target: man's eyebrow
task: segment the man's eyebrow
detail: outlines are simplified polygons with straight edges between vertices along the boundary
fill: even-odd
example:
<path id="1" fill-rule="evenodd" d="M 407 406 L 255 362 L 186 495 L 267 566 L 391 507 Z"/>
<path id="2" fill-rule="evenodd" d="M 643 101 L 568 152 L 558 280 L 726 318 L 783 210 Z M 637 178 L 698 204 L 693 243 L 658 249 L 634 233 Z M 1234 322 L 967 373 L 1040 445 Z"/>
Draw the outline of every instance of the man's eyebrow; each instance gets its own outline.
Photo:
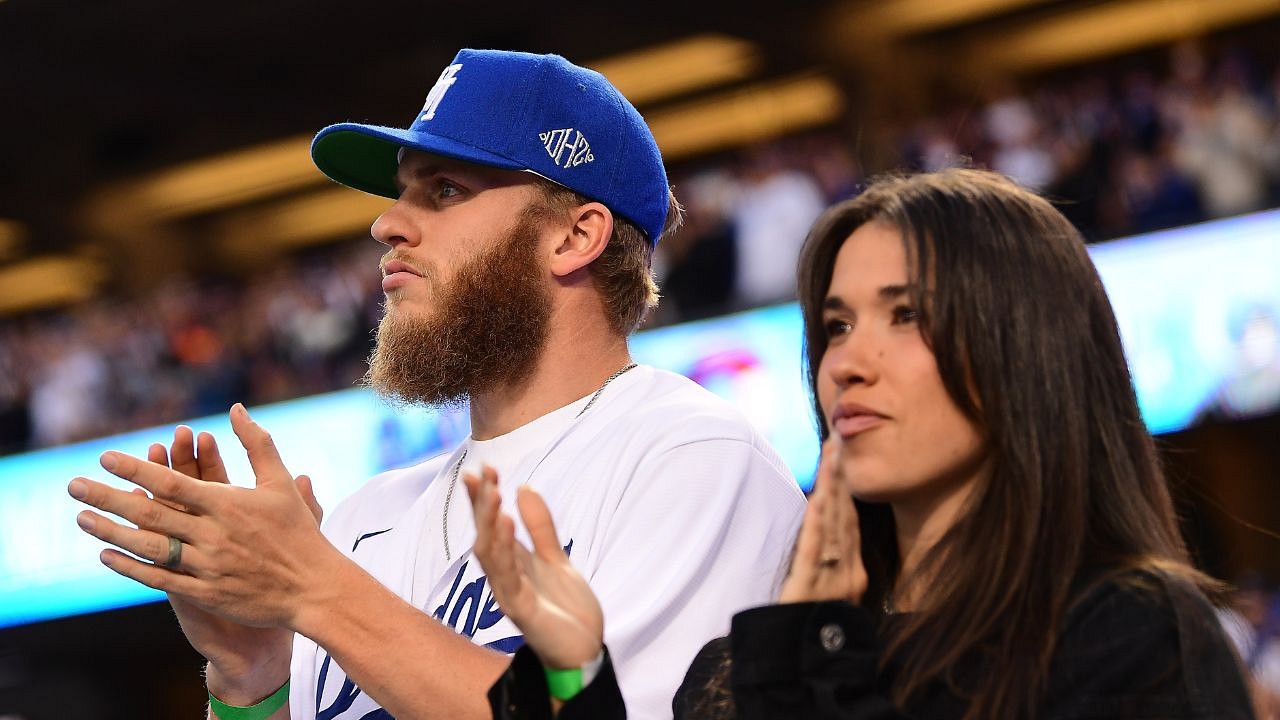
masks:
<path id="1" fill-rule="evenodd" d="M 425 179 L 439 174 L 443 172 L 443 168 L 435 164 L 424 164 L 415 166 L 411 171 L 405 171 L 402 165 L 393 178 L 393 182 L 397 190 L 403 194 L 407 184 L 403 178 L 408 175 L 410 179 Z"/>

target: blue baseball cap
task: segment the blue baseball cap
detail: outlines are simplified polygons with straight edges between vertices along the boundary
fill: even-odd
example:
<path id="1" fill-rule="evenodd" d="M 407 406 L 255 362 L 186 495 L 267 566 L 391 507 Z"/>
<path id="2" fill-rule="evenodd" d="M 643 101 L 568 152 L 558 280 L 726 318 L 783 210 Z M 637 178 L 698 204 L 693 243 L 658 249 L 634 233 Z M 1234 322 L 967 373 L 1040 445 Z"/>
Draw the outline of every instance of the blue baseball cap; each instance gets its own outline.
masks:
<path id="1" fill-rule="evenodd" d="M 407 129 L 352 123 L 334 124 L 319 131 L 310 148 L 315 165 L 334 181 L 367 193 L 395 199 L 399 194 L 394 182 L 401 148 L 409 148 L 487 166 L 532 172 L 605 205 L 613 212 L 634 222 L 654 243 L 661 234 L 667 216 L 669 184 L 656 141 L 640 114 L 605 77 L 597 72 L 577 66 L 559 56 L 505 51 L 462 49 L 442 73 L 428 94 L 425 105 Z"/>

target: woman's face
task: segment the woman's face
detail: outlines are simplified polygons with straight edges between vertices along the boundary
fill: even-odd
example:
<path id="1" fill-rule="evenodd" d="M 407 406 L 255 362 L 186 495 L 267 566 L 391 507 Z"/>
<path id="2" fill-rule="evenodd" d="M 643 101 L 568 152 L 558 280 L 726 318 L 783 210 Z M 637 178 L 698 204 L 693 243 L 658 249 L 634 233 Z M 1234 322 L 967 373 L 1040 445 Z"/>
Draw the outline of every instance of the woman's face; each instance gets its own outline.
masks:
<path id="1" fill-rule="evenodd" d="M 924 340 L 917 321 L 920 309 L 914 307 L 902 234 L 895 228 L 878 221 L 860 226 L 839 249 L 824 304 L 823 321 L 829 344 L 820 364 L 817 382 L 820 404 L 832 435 L 840 438 L 839 471 L 853 496 L 868 502 L 935 506 L 946 499 L 966 495 L 986 456 L 983 439 L 975 426 L 954 403 L 942 383 L 934 354 Z"/>

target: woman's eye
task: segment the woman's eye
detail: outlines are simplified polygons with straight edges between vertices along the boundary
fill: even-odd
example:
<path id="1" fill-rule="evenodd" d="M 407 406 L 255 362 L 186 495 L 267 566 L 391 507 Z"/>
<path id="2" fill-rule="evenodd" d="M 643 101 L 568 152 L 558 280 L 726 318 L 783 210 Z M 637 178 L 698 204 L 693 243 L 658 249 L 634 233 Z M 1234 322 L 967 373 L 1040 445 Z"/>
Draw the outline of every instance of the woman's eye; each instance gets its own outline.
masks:
<path id="1" fill-rule="evenodd" d="M 915 322 L 919 320 L 919 313 L 913 308 L 906 306 L 898 306 L 893 309 L 892 320 L 894 324 L 903 324 Z"/>
<path id="2" fill-rule="evenodd" d="M 827 338 L 832 338 L 847 333 L 851 328 L 850 324 L 844 320 L 830 319 L 825 322 L 824 326 Z"/>

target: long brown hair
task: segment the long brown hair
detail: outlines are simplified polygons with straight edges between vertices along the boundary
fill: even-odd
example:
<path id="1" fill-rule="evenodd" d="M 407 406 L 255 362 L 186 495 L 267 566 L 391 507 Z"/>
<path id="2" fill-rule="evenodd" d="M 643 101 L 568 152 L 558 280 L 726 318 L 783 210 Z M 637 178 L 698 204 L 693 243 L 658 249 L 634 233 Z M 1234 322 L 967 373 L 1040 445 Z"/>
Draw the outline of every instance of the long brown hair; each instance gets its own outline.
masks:
<path id="1" fill-rule="evenodd" d="M 817 397 L 816 375 L 827 346 L 821 314 L 838 250 L 854 230 L 869 221 L 883 222 L 901 232 L 922 315 L 921 332 L 936 356 L 939 372 L 950 397 L 984 434 L 990 454 L 989 471 L 976 488 L 965 514 L 924 559 L 919 571 L 931 588 L 916 611 L 888 625 L 883 660 L 898 668 L 891 690 L 895 702 L 903 706 L 927 684 L 941 683 L 970 702 L 967 717 L 1033 717 L 1046 687 L 1050 663 L 1066 614 L 1083 578 L 1134 567 L 1171 571 L 1207 588 L 1213 583 L 1190 567 L 1154 444 L 1142 421 L 1111 306 L 1078 232 L 1050 203 L 999 175 L 978 170 L 949 170 L 938 173 L 885 178 L 872 184 L 862 195 L 828 209 L 811 230 L 801 257 L 798 282 L 805 328 L 807 371 L 821 438 L 829 434 Z M 890 507 L 858 503 L 863 553 L 870 581 L 867 602 L 878 602 L 894 583 L 899 561 Z M 978 679 L 971 675 L 975 661 L 983 664 Z"/>

